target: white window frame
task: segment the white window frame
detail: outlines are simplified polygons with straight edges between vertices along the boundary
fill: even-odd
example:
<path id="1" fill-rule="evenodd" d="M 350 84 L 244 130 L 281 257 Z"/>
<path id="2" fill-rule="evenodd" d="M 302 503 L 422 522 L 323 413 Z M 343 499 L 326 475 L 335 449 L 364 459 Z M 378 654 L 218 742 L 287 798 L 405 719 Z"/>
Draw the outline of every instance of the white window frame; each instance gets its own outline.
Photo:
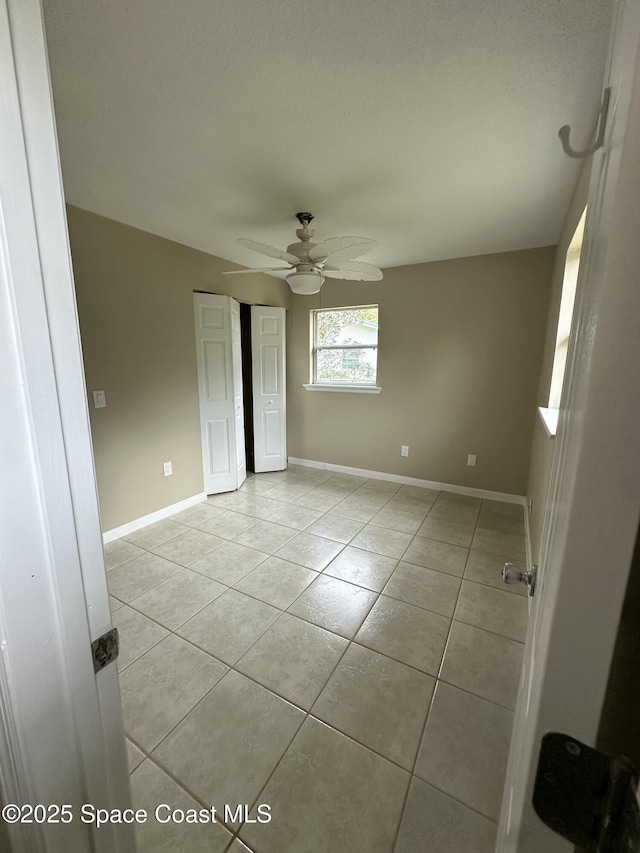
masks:
<path id="1" fill-rule="evenodd" d="M 379 341 L 375 344 L 318 345 L 317 336 L 317 315 L 328 312 L 348 312 L 371 308 L 377 309 L 379 314 L 379 304 L 368 304 L 364 305 L 328 307 L 310 310 L 310 330 L 311 350 L 310 357 L 311 369 L 310 383 L 303 386 L 308 390 L 366 393 L 380 393 L 381 387 L 377 385 L 378 369 L 377 357 L 379 346 Z M 317 353 L 326 350 L 340 350 L 344 351 L 350 349 L 358 350 L 371 349 L 376 351 L 376 377 L 372 382 L 354 383 L 347 380 L 328 383 L 317 381 Z"/>

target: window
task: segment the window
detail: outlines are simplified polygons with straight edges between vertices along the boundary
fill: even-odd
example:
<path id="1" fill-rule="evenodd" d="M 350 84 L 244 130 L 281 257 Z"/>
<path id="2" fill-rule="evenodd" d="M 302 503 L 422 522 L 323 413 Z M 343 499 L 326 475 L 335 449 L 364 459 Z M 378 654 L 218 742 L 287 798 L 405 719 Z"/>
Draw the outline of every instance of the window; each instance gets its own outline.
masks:
<path id="1" fill-rule="evenodd" d="M 378 305 L 312 310 L 313 355 L 312 360 L 312 385 L 307 387 L 331 387 L 337 390 L 352 388 L 369 388 L 379 390 L 376 385 L 378 336 Z"/>
<path id="2" fill-rule="evenodd" d="M 540 414 L 550 436 L 555 435 L 562 392 L 565 376 L 569 339 L 571 330 L 586 215 L 586 208 L 575 231 L 566 254 L 565 265 L 553 363 L 549 397 L 548 408 L 540 409 Z"/>

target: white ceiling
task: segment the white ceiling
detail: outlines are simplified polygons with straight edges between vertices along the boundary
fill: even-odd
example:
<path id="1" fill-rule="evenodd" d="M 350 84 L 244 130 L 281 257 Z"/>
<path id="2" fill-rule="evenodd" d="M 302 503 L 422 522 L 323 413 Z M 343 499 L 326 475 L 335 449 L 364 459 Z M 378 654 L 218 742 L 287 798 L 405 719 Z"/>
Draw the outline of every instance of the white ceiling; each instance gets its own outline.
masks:
<path id="1" fill-rule="evenodd" d="M 563 154 L 556 132 L 565 122 L 573 126 L 572 143 L 578 148 L 587 141 L 599 107 L 608 36 L 611 0 L 138 0 L 43 0 L 66 193 L 70 203 L 248 266 L 272 265 L 234 242 L 239 235 L 282 247 L 295 240 L 295 212 L 306 209 L 315 214 L 316 239 L 345 234 L 372 237 L 381 244 L 367 259 L 383 267 L 553 244 L 557 241 L 580 165 Z"/>

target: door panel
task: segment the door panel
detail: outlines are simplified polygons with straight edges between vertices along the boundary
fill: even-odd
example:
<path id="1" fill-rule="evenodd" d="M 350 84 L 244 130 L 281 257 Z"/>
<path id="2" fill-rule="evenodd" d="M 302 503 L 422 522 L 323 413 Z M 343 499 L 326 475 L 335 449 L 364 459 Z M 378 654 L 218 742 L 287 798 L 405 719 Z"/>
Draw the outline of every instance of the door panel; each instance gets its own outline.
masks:
<path id="1" fill-rule="evenodd" d="M 242 396 L 239 304 L 229 297 L 210 294 L 195 293 L 194 307 L 203 461 L 204 487 L 207 495 L 237 489 L 245 479 L 243 405 Z"/>
<path id="2" fill-rule="evenodd" d="M 532 796 L 541 738 L 548 731 L 559 731 L 593 746 L 596 739 L 640 515 L 640 436 L 637 401 L 640 397 L 640 291 L 637 286 L 637 271 L 640 264 L 640 176 L 637 153 L 640 143 L 640 87 L 637 58 L 640 35 L 640 5 L 625 1 L 617 4 L 617 22 L 607 82 L 611 95 L 604 147 L 594 155 L 583 251 L 542 538 L 539 581 L 533 601 L 497 845 L 500 853 L 571 852 L 575 847 L 545 826 L 532 809 Z"/>
<path id="3" fill-rule="evenodd" d="M 286 410 L 285 327 L 286 311 L 282 308 L 251 306 L 254 433 L 254 466 L 256 472 L 284 470 L 287 462 L 286 439 Z"/>

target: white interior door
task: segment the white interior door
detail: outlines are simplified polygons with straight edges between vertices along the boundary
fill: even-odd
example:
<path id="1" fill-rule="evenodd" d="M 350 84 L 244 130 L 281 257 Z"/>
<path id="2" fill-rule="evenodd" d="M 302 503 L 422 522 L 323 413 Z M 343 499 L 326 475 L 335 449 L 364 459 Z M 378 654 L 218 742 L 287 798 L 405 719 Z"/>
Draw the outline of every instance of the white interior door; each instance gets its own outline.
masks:
<path id="1" fill-rule="evenodd" d="M 203 293 L 194 293 L 194 308 L 204 479 L 204 489 L 209 494 L 235 490 L 241 485 L 246 476 L 245 460 L 239 304 L 230 297 Z"/>
<path id="2" fill-rule="evenodd" d="M 252 375 L 254 438 L 254 467 L 256 473 L 286 469 L 287 460 L 286 437 L 286 397 L 285 338 L 286 312 L 284 308 L 251 306 Z"/>
<path id="3" fill-rule="evenodd" d="M 236 464 L 237 488 L 246 480 L 246 461 L 243 390 L 241 333 L 240 304 L 236 301 L 230 298 L 231 336 L 233 371 L 234 421 L 236 456 Z"/>
<path id="4" fill-rule="evenodd" d="M 637 282 L 640 265 L 640 164 L 640 83 L 637 60 L 640 37 L 640 3 L 619 2 L 608 76 L 611 98 L 604 148 L 595 155 L 574 318 L 544 528 L 539 582 L 533 604 L 509 762 L 497 847 L 503 853 L 569 853 L 575 846 L 550 830 L 534 813 L 532 798 L 541 740 L 546 732 L 557 731 L 594 746 L 640 517 L 640 289 Z"/>
<path id="5" fill-rule="evenodd" d="M 43 804 L 49 819 L 56 819 L 55 804 L 68 804 L 55 823 L 33 813 L 32 822 L 4 824 L 0 845 L 8 841 L 14 851 L 125 853 L 134 850 L 133 826 L 109 823 L 100 828 L 80 820 L 81 805 L 91 803 L 110 810 L 130 806 L 126 748 L 116 665 L 113 662 L 95 675 L 90 644 L 111 627 L 81 351 L 40 0 L 0 0 L 0 454 L 2 459 L 2 486 L 0 487 L 0 797 L 8 805 Z"/>

